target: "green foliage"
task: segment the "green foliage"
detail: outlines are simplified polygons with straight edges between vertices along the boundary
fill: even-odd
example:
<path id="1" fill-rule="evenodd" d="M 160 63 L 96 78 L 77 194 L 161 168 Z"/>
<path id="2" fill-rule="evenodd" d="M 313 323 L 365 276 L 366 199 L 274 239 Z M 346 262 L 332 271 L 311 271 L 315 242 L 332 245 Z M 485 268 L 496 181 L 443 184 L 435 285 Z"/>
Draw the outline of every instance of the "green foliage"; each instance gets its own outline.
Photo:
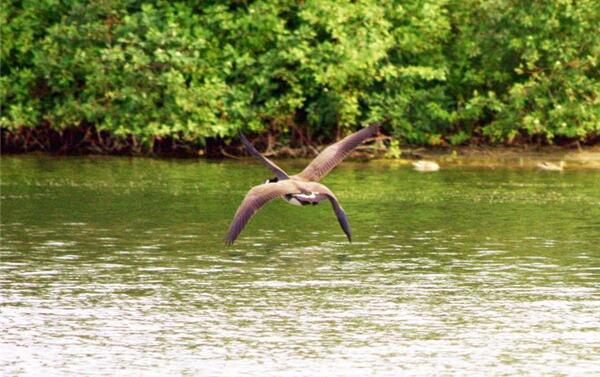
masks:
<path id="1" fill-rule="evenodd" d="M 579 138 L 600 133 L 600 71 L 598 66 L 600 54 L 600 35 L 597 30 L 600 23 L 600 2 L 593 0 L 574 1 L 566 0 L 544 0 L 531 2 L 467 0 L 453 0 L 450 15 L 457 30 L 450 44 L 453 48 L 449 56 L 454 63 L 448 82 L 457 110 L 457 128 L 464 132 L 470 132 L 483 123 L 482 132 L 493 140 L 510 140 L 519 134 L 544 137 L 551 142 L 555 136 Z"/>
<path id="2" fill-rule="evenodd" d="M 151 2 L 128 0 L 96 1 L 23 0 L 6 2 L 0 11 L 2 26 L 0 97 L 2 104 L 0 125 L 10 129 L 48 124 L 56 129 L 89 124 L 116 135 L 132 135 L 147 143 L 162 135 L 202 142 L 207 137 L 231 137 L 242 127 L 261 133 L 268 128 L 283 130 L 299 125 L 314 135 L 330 136 L 339 128 L 349 128 L 359 123 L 386 119 L 388 130 L 401 141 L 420 144 L 463 143 L 481 134 L 493 141 L 510 141 L 517 135 L 541 137 L 551 141 L 557 136 L 582 139 L 600 132 L 600 75 L 597 62 L 600 55 L 600 3 L 594 0 L 517 2 L 510 0 L 305 1 Z"/>

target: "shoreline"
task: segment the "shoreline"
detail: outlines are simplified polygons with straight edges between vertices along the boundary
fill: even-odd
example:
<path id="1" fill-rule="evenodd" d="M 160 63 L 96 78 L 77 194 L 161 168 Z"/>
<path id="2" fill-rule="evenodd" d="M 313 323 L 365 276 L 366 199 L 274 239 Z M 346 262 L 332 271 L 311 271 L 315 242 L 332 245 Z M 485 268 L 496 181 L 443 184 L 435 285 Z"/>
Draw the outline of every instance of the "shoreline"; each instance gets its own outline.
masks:
<path id="1" fill-rule="evenodd" d="M 566 169 L 570 168 L 600 170 L 600 145 L 586 146 L 578 148 L 558 146 L 477 146 L 441 147 L 406 147 L 400 148 L 400 156 L 394 158 L 386 156 L 387 150 L 377 149 L 373 146 L 365 145 L 349 155 L 348 160 L 365 160 L 383 164 L 408 165 L 417 160 L 432 160 L 438 162 L 442 167 L 480 167 L 495 168 L 500 167 L 535 168 L 537 164 L 545 161 L 554 162 L 564 161 L 567 165 Z M 168 159 L 199 159 L 208 161 L 221 160 L 228 160 L 251 161 L 254 157 L 244 154 L 227 154 L 220 156 L 208 156 L 204 154 L 187 155 L 169 154 L 139 154 L 135 155 L 125 154 L 95 153 L 60 153 L 44 151 L 36 151 L 20 153 L 6 153 L 0 150 L 0 157 L 21 156 L 78 157 L 114 157 Z M 322 150 L 325 146 L 313 148 L 313 154 L 291 156 L 290 151 L 295 151 L 286 147 L 282 148 L 284 153 L 270 152 L 267 157 L 279 161 L 300 161 L 313 159 L 316 151 Z"/>
<path id="2" fill-rule="evenodd" d="M 427 149 L 419 151 L 422 159 L 429 159 L 437 161 L 443 166 L 455 166 L 488 167 L 488 168 L 503 167 L 534 168 L 541 162 L 557 162 L 564 161 L 566 165 L 565 169 L 576 168 L 600 170 L 600 145 L 576 148 L 555 146 L 529 146 L 509 147 L 505 146 L 497 147 L 474 147 L 470 146 L 454 148 L 444 151 L 433 149 Z"/>

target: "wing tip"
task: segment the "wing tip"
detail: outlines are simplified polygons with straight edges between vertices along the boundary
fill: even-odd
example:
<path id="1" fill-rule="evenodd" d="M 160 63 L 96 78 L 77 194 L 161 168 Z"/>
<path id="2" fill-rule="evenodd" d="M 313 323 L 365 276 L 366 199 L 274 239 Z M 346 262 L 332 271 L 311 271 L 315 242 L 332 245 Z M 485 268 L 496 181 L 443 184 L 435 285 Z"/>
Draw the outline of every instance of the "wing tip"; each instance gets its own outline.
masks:
<path id="1" fill-rule="evenodd" d="M 375 133 L 380 130 L 381 122 L 376 122 L 367 126 L 366 128 L 369 129 L 370 132 L 374 134 Z"/>
<path id="2" fill-rule="evenodd" d="M 245 136 L 241 130 L 239 130 L 238 133 L 238 135 L 243 144 L 245 145 L 249 144 L 249 142 L 247 138 Z"/>
<path id="3" fill-rule="evenodd" d="M 223 238 L 223 241 L 226 246 L 231 246 L 235 242 L 235 238 L 232 238 L 232 237 L 228 235 Z"/>

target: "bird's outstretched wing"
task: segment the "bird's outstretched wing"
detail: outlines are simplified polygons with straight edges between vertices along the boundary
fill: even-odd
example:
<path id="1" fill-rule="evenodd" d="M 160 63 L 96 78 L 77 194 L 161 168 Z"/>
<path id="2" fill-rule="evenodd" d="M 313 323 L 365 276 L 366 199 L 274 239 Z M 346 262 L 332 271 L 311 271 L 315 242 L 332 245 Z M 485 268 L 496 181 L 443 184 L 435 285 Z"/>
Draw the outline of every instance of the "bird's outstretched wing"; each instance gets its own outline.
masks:
<path id="1" fill-rule="evenodd" d="M 288 184 L 289 180 L 285 180 L 274 183 L 269 183 L 256 186 L 249 191 L 236 211 L 228 232 L 224 239 L 226 244 L 231 245 L 253 215 L 263 206 L 270 201 L 278 197 L 280 197 L 293 192 L 293 188 Z"/>
<path id="2" fill-rule="evenodd" d="M 284 180 L 289 178 L 286 172 L 256 150 L 252 144 L 248 141 L 244 135 L 240 131 L 239 135 L 241 140 L 245 147 L 248 152 L 255 157 L 264 164 L 276 175 L 279 180 Z"/>
<path id="3" fill-rule="evenodd" d="M 331 195 L 327 195 L 327 197 L 331 203 L 336 214 L 338 221 L 340 225 L 347 237 L 349 242 L 352 242 L 352 235 L 349 222 L 344 210 L 339 204 L 335 196 Z"/>
<path id="4" fill-rule="evenodd" d="M 350 135 L 326 148 L 300 173 L 297 176 L 304 180 L 313 181 L 318 181 L 325 176 L 338 164 L 358 145 L 368 138 L 376 134 L 380 124 L 373 124 L 355 133 Z"/>
<path id="5" fill-rule="evenodd" d="M 343 209 L 337 200 L 334 194 L 325 186 L 319 183 L 313 182 L 307 183 L 307 184 L 311 192 L 316 192 L 320 198 L 318 200 L 328 199 L 332 205 L 337 218 L 340 225 L 347 237 L 349 242 L 353 241 L 352 240 L 352 235 L 350 225 L 347 217 Z"/>

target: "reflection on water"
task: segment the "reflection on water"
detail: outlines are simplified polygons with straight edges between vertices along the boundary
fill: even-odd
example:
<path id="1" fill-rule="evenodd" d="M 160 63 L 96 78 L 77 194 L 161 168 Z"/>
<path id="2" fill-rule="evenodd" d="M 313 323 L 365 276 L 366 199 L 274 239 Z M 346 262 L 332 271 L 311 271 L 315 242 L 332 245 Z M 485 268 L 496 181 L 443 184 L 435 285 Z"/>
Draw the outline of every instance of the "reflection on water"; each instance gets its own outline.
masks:
<path id="1" fill-rule="evenodd" d="M 592 375 L 600 369 L 600 173 L 588 171 L 547 174 L 529 170 L 448 169 L 428 176 L 391 164 L 345 163 L 324 181 L 337 195 L 349 215 L 356 242 L 348 245 L 328 204 L 304 209 L 275 201 L 256 216 L 234 246 L 226 249 L 221 241 L 232 215 L 247 189 L 270 175 L 261 167 L 250 163 L 178 161 L 159 161 L 146 159 L 2 157 L 2 241 L 0 247 L 0 369 L 3 375 L 275 375 L 482 375 Z M 292 171 L 303 163 L 282 163 Z"/>

